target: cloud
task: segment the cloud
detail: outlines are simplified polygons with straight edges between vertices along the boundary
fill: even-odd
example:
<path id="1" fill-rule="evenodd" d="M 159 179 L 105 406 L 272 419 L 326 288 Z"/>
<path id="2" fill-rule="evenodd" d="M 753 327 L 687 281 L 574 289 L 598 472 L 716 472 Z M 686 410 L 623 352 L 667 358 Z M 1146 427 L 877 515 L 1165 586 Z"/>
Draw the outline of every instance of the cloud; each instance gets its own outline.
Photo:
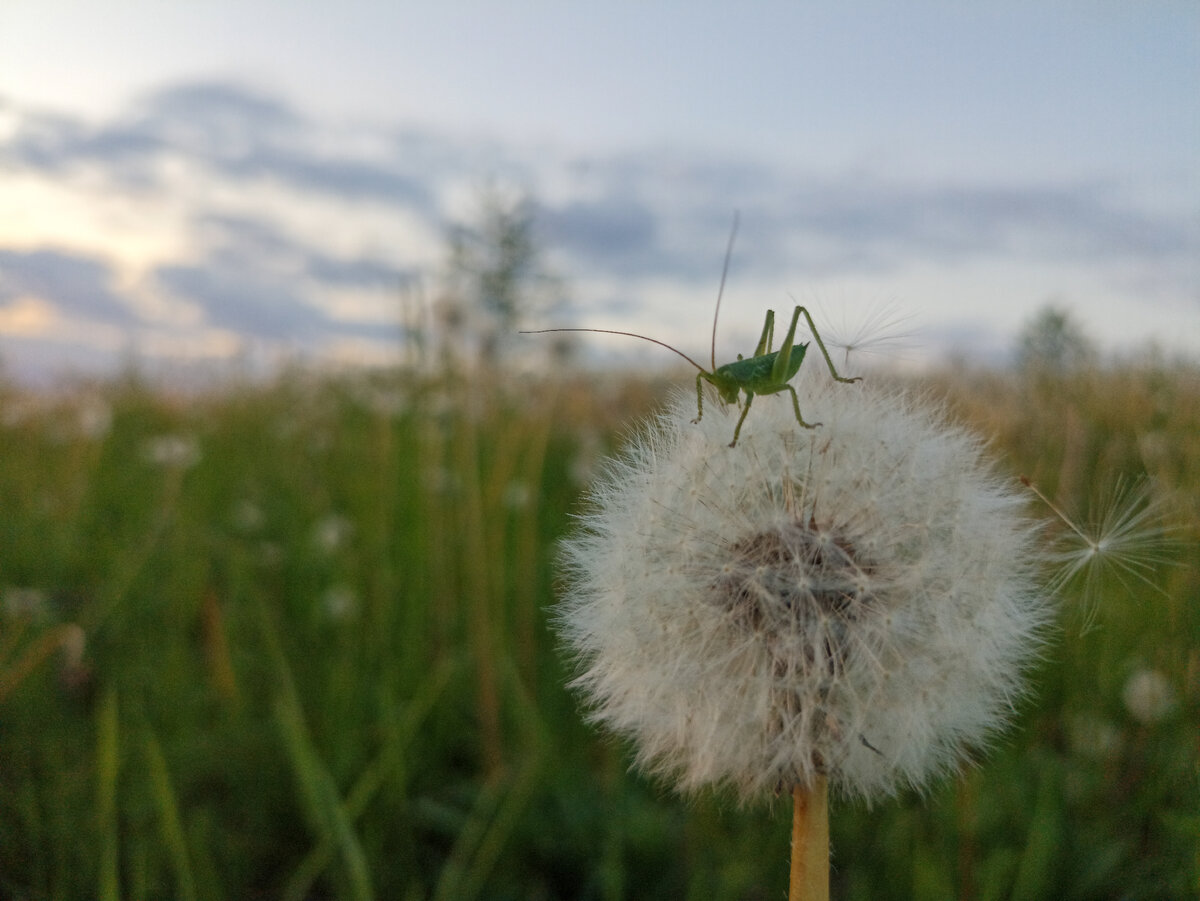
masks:
<path id="1" fill-rule="evenodd" d="M 1200 251 L 1197 229 L 1184 218 L 1150 212 L 1122 195 L 1115 186 L 1094 182 L 1008 185 L 903 182 L 872 174 L 838 175 L 791 171 L 769 164 L 730 160 L 689 161 L 653 152 L 640 158 L 618 157 L 574 163 L 562 177 L 575 177 L 581 195 L 541 205 L 538 223 L 547 243 L 561 250 L 584 270 L 711 281 L 718 269 L 735 207 L 745 213 L 733 260 L 734 269 L 752 269 L 759 274 L 830 278 L 886 275 L 914 265 L 959 266 L 990 258 L 1073 264 L 1113 265 L 1116 260 L 1145 264 L 1183 260 Z"/>
<path id="2" fill-rule="evenodd" d="M 336 257 L 288 237 L 278 226 L 270 222 L 237 216 L 211 214 L 197 218 L 197 231 L 204 235 L 208 250 L 198 262 L 165 264 L 150 272 L 150 281 L 197 310 L 203 325 L 266 341 L 318 343 L 331 335 L 377 337 L 388 333 L 376 320 L 364 321 L 330 315 L 335 305 L 328 295 L 345 288 L 389 293 L 419 277 L 417 270 L 362 256 Z"/>
<path id="3" fill-rule="evenodd" d="M 416 267 L 403 267 L 361 256 L 348 259 L 341 259 L 318 253 L 310 254 L 306 262 L 306 272 L 314 281 L 326 285 L 340 287 L 375 288 L 389 291 L 414 284 L 420 279 L 421 272 Z"/>
<path id="4" fill-rule="evenodd" d="M 630 329 L 654 303 L 682 305 L 693 290 L 713 297 L 735 208 L 743 211 L 730 284 L 749 277 L 764 288 L 801 282 L 896 285 L 915 271 L 929 284 L 966 270 L 1055 273 L 1045 292 L 1084 295 L 1097 284 L 1155 284 L 1160 303 L 1195 303 L 1195 267 L 1200 237 L 1188 218 L 1160 213 L 1114 182 L 1015 184 L 902 182 L 880 173 L 812 173 L 740 158 L 698 158 L 661 150 L 580 159 L 547 148 L 450 138 L 417 125 L 330 124 L 301 114 L 290 102 L 241 83 L 208 81 L 165 87 L 105 121 L 93 122 L 4 104 L 6 131 L 0 132 L 0 172 L 53 182 L 61 190 L 122 200 L 105 212 L 137 223 L 139 210 L 157 213 L 181 234 L 122 257 L 56 243 L 0 247 L 0 304 L 37 296 L 71 319 L 94 319 L 131 331 L 169 327 L 137 316 L 157 301 L 185 300 L 203 326 L 263 341 L 318 346 L 335 340 L 388 337 L 394 327 L 381 325 L 390 293 L 440 271 L 446 252 L 429 238 L 444 233 L 466 194 L 493 178 L 531 192 L 536 237 L 575 298 L 586 308 L 625 306 Z M 966 314 L 961 333 L 983 347 L 976 321 Z"/>
<path id="5" fill-rule="evenodd" d="M 299 271 L 319 284 L 340 287 L 381 287 L 390 288 L 419 279 L 420 271 L 416 266 L 403 266 L 358 254 L 340 257 L 289 237 L 276 224 L 243 216 L 210 215 L 199 218 L 197 225 L 208 233 L 215 246 L 210 252 L 207 263 L 212 266 L 249 270 L 273 268 L 288 268 Z"/>
<path id="6" fill-rule="evenodd" d="M 537 228 L 546 242 L 567 253 L 588 258 L 597 265 L 609 265 L 627 269 L 631 266 L 639 271 L 654 270 L 662 265 L 657 230 L 657 217 L 643 202 L 608 198 L 595 201 L 583 200 L 568 202 L 560 206 L 543 206 L 538 211 Z"/>
<path id="7" fill-rule="evenodd" d="M 306 127 L 306 120 L 283 100 L 258 91 L 247 85 L 233 82 L 201 81 L 170 86 L 153 92 L 145 103 L 145 122 L 155 124 L 155 130 L 169 129 L 179 143 L 217 151 L 252 138 L 255 142 L 267 139 L 291 138 Z"/>
<path id="8" fill-rule="evenodd" d="M 56 174 L 82 164 L 101 164 L 119 183 L 141 187 L 164 187 L 155 164 L 169 158 L 182 158 L 228 178 L 241 180 L 276 179 L 303 190 L 340 197 L 428 208 L 432 199 L 420 175 L 407 169 L 402 158 L 360 159 L 348 150 L 320 151 L 320 127 L 304 119 L 287 104 L 236 83 L 204 82 L 167 88 L 150 95 L 136 110 L 94 127 L 68 117 L 30 114 L 0 153 L 10 164 Z"/>
<path id="9" fill-rule="evenodd" d="M 1014 187 L 877 184 L 854 185 L 836 184 L 801 186 L 790 196 L 790 208 L 798 212 L 782 216 L 781 226 L 797 227 L 848 247 L 863 248 L 885 259 L 928 258 L 950 261 L 986 254 L 1032 254 L 1043 258 L 1107 260 L 1115 254 L 1129 257 L 1168 255 L 1185 251 L 1190 240 L 1185 222 L 1153 217 L 1120 203 L 1098 184 L 1080 184 L 1045 187 L 1018 186 Z"/>
<path id="10" fill-rule="evenodd" d="M 517 172 L 532 180 L 552 169 L 567 187 L 562 198 L 541 203 L 539 227 L 547 243 L 585 265 L 645 275 L 682 272 L 710 278 L 713 254 L 721 252 L 734 208 L 749 210 L 742 253 L 753 252 L 765 262 L 829 272 L 886 271 L 915 258 L 951 263 L 985 254 L 1016 253 L 1077 260 L 1181 255 L 1196 249 L 1196 231 L 1188 222 L 1145 213 L 1097 183 L 1010 186 L 895 183 L 881 177 L 815 175 L 737 159 L 691 160 L 661 152 L 580 160 L 531 157 L 517 165 L 521 148 L 485 148 L 471 142 L 454 143 L 411 127 L 342 135 L 301 115 L 289 103 L 237 82 L 200 82 L 163 88 L 112 121 L 91 125 L 66 117 L 29 112 L 0 152 L 7 164 L 57 175 L 82 163 L 102 166 L 116 183 L 169 190 L 157 162 L 184 159 L 232 182 L 269 180 L 344 202 L 367 200 L 436 219 L 442 215 L 438 199 L 448 183 L 474 178 L 489 170 Z"/>
<path id="11" fill-rule="evenodd" d="M 22 251 L 0 248 L 0 304 L 26 297 L 33 297 L 48 302 L 60 312 L 72 317 L 102 321 L 122 326 L 135 324 L 139 321 L 130 303 L 112 288 L 113 274 L 107 263 L 99 259 L 51 249 Z"/>
<path id="12" fill-rule="evenodd" d="M 176 296 L 194 303 L 202 310 L 205 324 L 258 339 L 277 340 L 307 340 L 318 335 L 330 325 L 327 317 L 310 307 L 296 285 L 257 272 L 240 269 L 229 270 L 209 265 L 171 265 L 157 268 L 153 278 Z"/>

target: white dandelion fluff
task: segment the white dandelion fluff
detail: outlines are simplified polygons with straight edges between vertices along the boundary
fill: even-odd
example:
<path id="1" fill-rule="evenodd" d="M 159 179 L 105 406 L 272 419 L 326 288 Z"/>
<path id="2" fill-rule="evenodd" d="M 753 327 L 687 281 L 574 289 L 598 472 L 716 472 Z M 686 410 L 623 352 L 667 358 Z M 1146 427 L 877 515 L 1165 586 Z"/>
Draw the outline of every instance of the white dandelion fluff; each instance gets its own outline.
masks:
<path id="1" fill-rule="evenodd" d="M 713 403 L 693 426 L 694 399 L 683 397 L 635 439 L 594 487 L 578 533 L 565 542 L 566 592 L 557 612 L 558 631 L 580 667 L 573 685 L 585 696 L 593 720 L 634 741 L 639 766 L 670 779 L 684 794 L 706 786 L 731 787 L 745 800 L 824 777 L 840 794 L 875 799 L 950 771 L 1006 722 L 1052 609 L 1040 580 L 1039 523 L 1025 513 L 1027 498 L 991 469 L 977 437 L 945 422 L 936 410 L 903 392 L 813 377 L 798 384 L 807 418 L 824 422 L 818 429 L 799 428 L 787 399 L 764 398 L 753 408 L 737 448 L 726 447 L 738 410 Z"/>

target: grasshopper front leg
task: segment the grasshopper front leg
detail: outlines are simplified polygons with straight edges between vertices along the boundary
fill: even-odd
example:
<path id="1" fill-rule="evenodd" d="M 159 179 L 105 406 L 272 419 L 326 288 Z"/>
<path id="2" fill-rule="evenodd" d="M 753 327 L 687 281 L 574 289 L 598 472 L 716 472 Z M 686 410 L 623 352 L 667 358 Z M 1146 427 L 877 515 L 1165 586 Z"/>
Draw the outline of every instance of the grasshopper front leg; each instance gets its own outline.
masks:
<path id="1" fill-rule="evenodd" d="M 696 382 L 697 403 L 698 411 L 697 417 L 692 422 L 692 424 L 698 424 L 702 418 L 702 394 L 703 396 L 702 383 L 705 375 L 702 373 L 697 375 Z"/>
<path id="2" fill-rule="evenodd" d="M 740 431 L 749 411 L 754 395 L 752 391 L 745 391 L 746 399 L 741 414 L 735 427 L 733 438 L 729 445 L 730 449 L 736 446 L 740 433 Z"/>

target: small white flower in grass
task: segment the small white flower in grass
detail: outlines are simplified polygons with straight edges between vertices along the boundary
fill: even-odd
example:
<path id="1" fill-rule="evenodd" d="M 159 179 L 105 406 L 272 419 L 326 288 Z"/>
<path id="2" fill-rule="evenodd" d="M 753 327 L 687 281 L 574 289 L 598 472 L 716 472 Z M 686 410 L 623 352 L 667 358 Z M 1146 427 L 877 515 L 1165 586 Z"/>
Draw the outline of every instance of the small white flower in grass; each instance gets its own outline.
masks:
<path id="1" fill-rule="evenodd" d="M 343 584 L 338 584 L 327 588 L 322 597 L 322 605 L 325 613 L 331 620 L 338 621 L 348 620 L 356 616 L 361 605 L 358 594 L 353 587 Z"/>
<path id="2" fill-rule="evenodd" d="M 77 408 L 75 412 L 79 431 L 82 436 L 88 439 L 95 440 L 103 439 L 110 432 L 113 416 L 112 408 L 104 399 L 98 396 L 83 396 L 77 402 Z"/>
<path id="3" fill-rule="evenodd" d="M 232 522 L 237 531 L 244 533 L 253 533 L 259 531 L 263 526 L 266 520 L 265 512 L 254 500 L 244 498 L 239 500 L 233 505 L 230 516 Z"/>
<path id="4" fill-rule="evenodd" d="M 1086 757 L 1101 761 L 1115 757 L 1121 749 L 1122 736 L 1118 727 L 1109 720 L 1094 713 L 1084 712 L 1073 715 L 1068 722 L 1068 737 L 1074 752 Z"/>
<path id="5" fill-rule="evenodd" d="M 44 619 L 49 617 L 51 612 L 49 599 L 44 591 L 34 588 L 7 586 L 0 593 L 0 609 L 6 617 L 28 619 Z"/>
<path id="6" fill-rule="evenodd" d="M 165 434 L 148 439 L 142 446 L 143 458 L 155 465 L 163 468 L 185 470 L 194 466 L 201 460 L 201 451 L 197 440 L 193 436 L 172 434 Z"/>
<path id="7" fill-rule="evenodd" d="M 532 499 L 532 492 L 528 483 L 521 480 L 514 479 L 506 485 L 503 495 L 503 504 L 508 510 L 519 511 L 528 508 Z"/>
<path id="8" fill-rule="evenodd" d="M 1149 726 L 1160 722 L 1172 711 L 1175 702 L 1173 688 L 1167 677 L 1157 670 L 1149 669 L 1141 669 L 1134 673 L 1125 684 L 1122 695 L 1126 709 L 1141 724 Z"/>
<path id="9" fill-rule="evenodd" d="M 725 446 L 739 410 L 713 403 L 694 426 L 694 398 L 684 396 L 636 438 L 593 489 L 580 532 L 564 543 L 567 592 L 557 612 L 557 628 L 579 664 L 575 687 L 586 696 L 594 720 L 634 740 L 640 766 L 669 778 L 685 794 L 709 786 L 730 786 L 745 800 L 824 776 L 843 795 L 875 799 L 950 771 L 1003 725 L 1022 689 L 1022 671 L 1033 658 L 1052 610 L 1040 580 L 1039 529 L 1018 486 L 994 474 L 978 440 L 909 394 L 803 376 L 797 386 L 806 418 L 825 423 L 812 431 L 798 428 L 788 397 L 759 399 L 735 449 Z"/>
<path id="10" fill-rule="evenodd" d="M 331 513 L 323 517 L 314 524 L 312 531 L 312 543 L 319 550 L 328 555 L 334 554 L 346 544 L 354 532 L 354 525 L 351 520 L 339 514 Z"/>

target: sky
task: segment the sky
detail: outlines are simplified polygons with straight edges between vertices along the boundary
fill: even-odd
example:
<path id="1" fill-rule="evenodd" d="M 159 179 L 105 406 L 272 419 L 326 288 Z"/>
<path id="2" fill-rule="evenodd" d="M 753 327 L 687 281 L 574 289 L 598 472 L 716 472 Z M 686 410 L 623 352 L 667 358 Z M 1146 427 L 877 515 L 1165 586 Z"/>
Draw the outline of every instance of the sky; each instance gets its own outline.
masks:
<path id="1" fill-rule="evenodd" d="M 1004 363 L 1029 317 L 1049 303 L 1067 310 L 1107 353 L 1139 353 L 1149 347 L 1200 358 L 1200 13 L 1197 3 L 781 3 L 339 3 L 4 0 L 0 5 L 0 365 L 19 376 L 114 367 L 132 358 L 168 366 L 216 366 L 296 358 L 375 364 L 395 359 L 401 307 L 437 298 L 445 274 L 448 229 L 475 220 L 488 190 L 531 199 L 542 258 L 563 289 L 553 324 L 642 331 L 704 357 L 733 211 L 741 218 L 722 309 L 719 357 L 754 348 L 765 310 L 808 304 L 831 333 L 850 341 L 863 325 L 887 326 L 880 353 L 904 364 L 936 363 L 951 357 Z M 594 336 L 589 347 L 656 358 L 653 346 Z"/>

